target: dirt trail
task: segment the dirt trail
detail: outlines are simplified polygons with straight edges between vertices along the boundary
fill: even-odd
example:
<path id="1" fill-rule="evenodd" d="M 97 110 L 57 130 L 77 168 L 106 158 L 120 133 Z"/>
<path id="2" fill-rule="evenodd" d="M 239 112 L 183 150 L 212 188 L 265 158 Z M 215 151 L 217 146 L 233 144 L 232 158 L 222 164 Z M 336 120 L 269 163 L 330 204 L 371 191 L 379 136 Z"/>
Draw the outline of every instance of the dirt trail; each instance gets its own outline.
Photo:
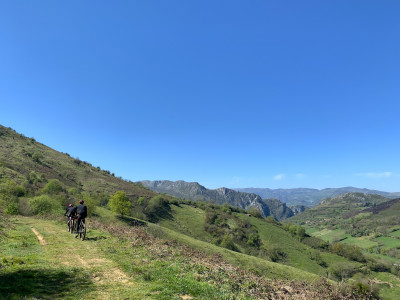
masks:
<path id="1" fill-rule="evenodd" d="M 119 269 L 116 263 L 106 258 L 104 254 L 98 249 L 96 243 L 91 241 L 76 239 L 62 226 L 53 222 L 43 220 L 28 218 L 24 218 L 24 223 L 28 225 L 36 236 L 46 255 L 53 265 L 82 268 L 90 274 L 91 280 L 96 286 L 99 286 L 100 294 L 96 294 L 96 298 L 104 298 L 109 299 L 104 295 L 110 295 L 107 291 L 117 288 L 124 289 L 132 289 L 134 284 L 134 279 L 125 274 L 121 269 Z"/>
<path id="2" fill-rule="evenodd" d="M 47 244 L 42 235 L 33 227 L 31 227 L 31 229 L 37 237 L 39 242 L 41 245 L 45 245 Z"/>

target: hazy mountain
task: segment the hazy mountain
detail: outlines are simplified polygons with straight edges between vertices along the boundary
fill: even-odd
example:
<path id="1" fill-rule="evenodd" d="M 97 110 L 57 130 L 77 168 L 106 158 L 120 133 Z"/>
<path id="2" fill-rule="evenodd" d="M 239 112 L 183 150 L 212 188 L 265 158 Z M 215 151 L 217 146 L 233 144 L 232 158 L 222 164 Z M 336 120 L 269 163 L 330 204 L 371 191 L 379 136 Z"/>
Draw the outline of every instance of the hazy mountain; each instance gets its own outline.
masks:
<path id="1" fill-rule="evenodd" d="M 160 181 L 141 181 L 140 183 L 153 191 L 170 195 L 180 198 L 198 201 L 204 201 L 213 202 L 217 204 L 227 204 L 245 209 L 247 209 L 252 206 L 256 207 L 262 211 L 265 217 L 271 215 L 278 220 L 290 217 L 294 215 L 291 209 L 287 207 L 285 203 L 283 203 L 276 199 L 263 199 L 259 196 L 253 193 L 239 192 L 228 188 L 208 189 L 196 182 L 174 181 L 162 180 Z"/>
<path id="2" fill-rule="evenodd" d="M 362 188 L 350 187 L 344 187 L 342 188 L 328 188 L 320 190 L 316 189 L 305 188 L 283 189 L 255 188 L 235 188 L 235 190 L 242 192 L 253 193 L 258 195 L 263 198 L 276 198 L 290 206 L 298 205 L 302 205 L 306 206 L 311 207 L 315 205 L 320 201 L 325 198 L 330 197 L 335 197 L 347 193 L 358 193 L 375 194 L 383 196 L 389 198 L 395 198 L 400 197 L 400 193 L 391 193 L 382 191 L 366 189 Z"/>

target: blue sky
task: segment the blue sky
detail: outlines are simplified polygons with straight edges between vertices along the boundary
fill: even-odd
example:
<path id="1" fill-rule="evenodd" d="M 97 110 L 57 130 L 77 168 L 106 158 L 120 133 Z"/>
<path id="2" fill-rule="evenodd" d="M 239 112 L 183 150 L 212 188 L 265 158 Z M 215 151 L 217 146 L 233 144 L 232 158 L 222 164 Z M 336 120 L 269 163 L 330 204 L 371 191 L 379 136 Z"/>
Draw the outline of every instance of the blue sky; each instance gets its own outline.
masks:
<path id="1" fill-rule="evenodd" d="M 185 1 L 144 1 L 3 1 L 0 6 L 0 123 L 55 149 L 72 155 L 130 180 L 159 179 L 196 181 L 210 188 L 222 187 L 317 188 L 351 186 L 400 191 L 400 54 L 400 3 L 396 1 Z"/>

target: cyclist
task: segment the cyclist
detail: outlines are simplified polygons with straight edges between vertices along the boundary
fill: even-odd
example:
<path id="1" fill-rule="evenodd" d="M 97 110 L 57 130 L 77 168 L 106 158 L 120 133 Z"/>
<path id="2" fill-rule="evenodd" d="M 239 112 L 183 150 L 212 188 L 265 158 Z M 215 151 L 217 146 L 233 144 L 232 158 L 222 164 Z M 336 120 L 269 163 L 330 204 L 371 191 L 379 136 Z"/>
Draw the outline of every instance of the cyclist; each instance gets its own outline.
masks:
<path id="1" fill-rule="evenodd" d="M 78 231 L 80 227 L 79 227 L 81 222 L 85 222 L 85 218 L 87 217 L 87 208 L 84 204 L 84 202 L 85 201 L 81 200 L 79 201 L 79 205 L 74 208 L 78 217 L 77 222 L 77 232 L 75 236 L 76 239 L 78 236 L 79 231 Z"/>
<path id="2" fill-rule="evenodd" d="M 67 216 L 68 220 L 68 224 L 70 224 L 72 217 L 74 217 L 76 213 L 75 208 L 73 205 L 74 204 L 69 204 L 64 215 L 65 216 Z"/>

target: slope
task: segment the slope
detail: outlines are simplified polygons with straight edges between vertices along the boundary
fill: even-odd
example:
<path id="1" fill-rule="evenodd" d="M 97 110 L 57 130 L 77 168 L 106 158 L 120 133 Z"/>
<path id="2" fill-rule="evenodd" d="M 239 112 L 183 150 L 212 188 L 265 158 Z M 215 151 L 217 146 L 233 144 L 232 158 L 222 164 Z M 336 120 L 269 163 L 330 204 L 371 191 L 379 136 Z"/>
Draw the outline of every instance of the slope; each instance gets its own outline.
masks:
<path id="1" fill-rule="evenodd" d="M 385 260 L 386 269 L 394 269 L 400 262 L 400 199 L 391 200 L 382 196 L 356 193 L 351 193 L 332 198 L 328 198 L 322 201 L 316 206 L 288 220 L 288 222 L 295 222 L 301 224 L 306 224 L 308 233 L 332 243 L 341 242 L 345 244 L 356 245 L 364 250 L 365 254 L 376 258 Z"/>
<path id="2" fill-rule="evenodd" d="M 28 138 L 18 133 L 11 129 L 0 125 L 0 178 L 12 178 L 18 183 L 24 183 L 34 189 L 42 188 L 46 182 L 51 179 L 57 179 L 62 182 L 66 189 L 73 188 L 93 193 L 100 193 L 111 194 L 118 190 L 123 190 L 128 194 L 136 197 L 143 196 L 154 196 L 155 193 L 136 183 L 126 181 L 121 178 L 116 177 L 108 171 L 93 166 L 89 163 L 72 157 L 68 154 L 59 152 L 48 147 L 36 141 L 32 138 Z"/>
<path id="3" fill-rule="evenodd" d="M 301 270 L 322 276 L 326 276 L 329 265 L 321 266 L 321 261 L 328 262 L 335 262 L 344 261 L 350 263 L 344 258 L 328 253 L 321 253 L 321 260 L 316 260 L 315 254 L 319 252 L 304 244 L 295 238 L 288 232 L 279 227 L 274 224 L 258 218 L 245 215 L 247 214 L 236 213 L 226 222 L 234 231 L 238 223 L 234 218 L 235 216 L 244 220 L 244 224 L 251 224 L 256 230 L 264 246 L 255 252 L 251 250 L 247 252 L 256 257 L 263 257 L 260 261 L 271 260 L 267 253 L 263 256 L 263 252 L 267 252 L 271 249 L 281 252 L 282 257 L 273 257 L 273 259 L 282 264 L 294 267 Z M 215 244 L 217 242 L 216 236 L 206 230 L 206 212 L 201 208 L 190 205 L 181 204 L 178 206 L 172 206 L 172 218 L 162 219 L 159 222 L 160 225 L 179 232 L 196 239 Z M 238 251 L 246 253 L 246 248 L 237 243 Z"/>
<path id="4" fill-rule="evenodd" d="M 99 222 L 99 218 L 90 220 L 90 229 L 86 241 L 75 240 L 65 229 L 65 225 L 58 222 L 34 218 L 18 217 L 8 222 L 9 229 L 7 235 L 0 234 L 1 243 L 0 298 L 74 299 L 78 298 L 93 299 L 232 299 L 291 299 L 316 298 L 367 299 L 367 295 L 358 295 L 355 289 L 348 288 L 343 292 L 343 288 L 323 280 L 313 281 L 318 277 L 293 268 L 268 262 L 253 261 L 255 268 L 260 263 L 272 277 L 301 278 L 310 282 L 285 280 L 269 280 L 253 273 L 242 270 L 224 261 L 220 255 L 208 256 L 201 251 L 194 250 L 176 242 L 152 237 L 146 231 L 158 231 L 156 226 L 149 224 L 149 228 L 141 227 L 126 227 L 113 215 L 114 223 Z M 197 243 L 188 237 L 166 229 L 164 233 L 191 243 Z M 233 259 L 247 263 L 247 258 L 227 250 L 221 255 L 226 258 L 233 254 Z M 212 252 L 212 245 L 205 249 Z"/>

